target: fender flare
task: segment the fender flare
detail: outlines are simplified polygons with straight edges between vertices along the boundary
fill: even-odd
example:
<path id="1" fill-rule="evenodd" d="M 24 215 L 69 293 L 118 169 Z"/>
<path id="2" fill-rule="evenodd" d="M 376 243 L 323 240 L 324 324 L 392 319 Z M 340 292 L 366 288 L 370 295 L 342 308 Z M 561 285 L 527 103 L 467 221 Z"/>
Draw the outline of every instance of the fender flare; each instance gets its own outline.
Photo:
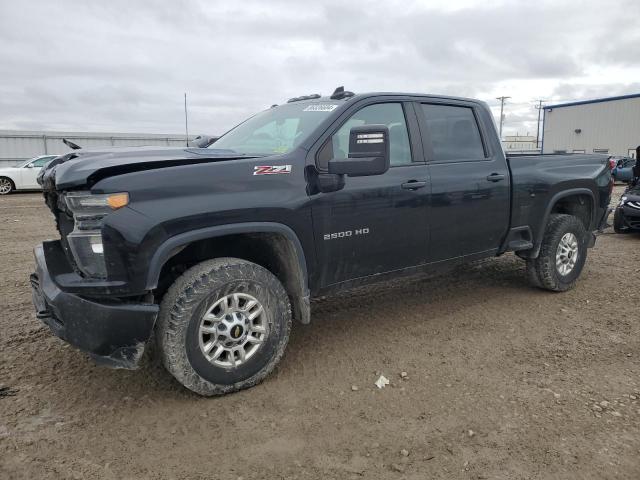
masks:
<path id="1" fill-rule="evenodd" d="M 233 234 L 252 233 L 276 233 L 281 234 L 291 242 L 295 250 L 302 280 L 302 287 L 303 295 L 309 297 L 307 266 L 306 259 L 302 245 L 298 237 L 292 229 L 284 224 L 272 222 L 246 222 L 208 227 L 187 232 L 173 236 L 163 242 L 158 248 L 152 257 L 147 274 L 145 290 L 152 290 L 157 287 L 163 265 L 171 258 L 173 252 L 178 248 L 199 240 L 209 239 Z"/>
<path id="2" fill-rule="evenodd" d="M 573 189 L 564 190 L 553 195 L 546 206 L 544 216 L 538 232 L 536 231 L 534 248 L 530 257 L 535 259 L 539 254 L 545 230 L 551 211 L 558 201 L 564 198 L 577 195 L 587 195 L 591 201 L 591 216 L 588 231 L 594 223 L 594 217 L 596 214 L 596 209 L 595 196 L 592 190 L 585 188 L 571 188 Z"/>

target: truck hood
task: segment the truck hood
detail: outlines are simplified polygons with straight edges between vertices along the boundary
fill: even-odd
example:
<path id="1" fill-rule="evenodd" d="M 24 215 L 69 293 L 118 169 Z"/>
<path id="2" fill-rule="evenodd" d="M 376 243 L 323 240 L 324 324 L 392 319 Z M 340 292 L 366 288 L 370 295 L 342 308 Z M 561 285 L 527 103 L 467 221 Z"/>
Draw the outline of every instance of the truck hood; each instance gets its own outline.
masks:
<path id="1" fill-rule="evenodd" d="M 138 171 L 189 164 L 223 161 L 244 158 L 256 158 L 256 155 L 239 154 L 229 150 L 202 148 L 146 147 L 128 148 L 82 149 L 74 151 L 53 160 L 41 171 L 38 177 L 38 183 L 47 191 L 71 189 L 81 187 L 89 187 L 103 178 Z"/>

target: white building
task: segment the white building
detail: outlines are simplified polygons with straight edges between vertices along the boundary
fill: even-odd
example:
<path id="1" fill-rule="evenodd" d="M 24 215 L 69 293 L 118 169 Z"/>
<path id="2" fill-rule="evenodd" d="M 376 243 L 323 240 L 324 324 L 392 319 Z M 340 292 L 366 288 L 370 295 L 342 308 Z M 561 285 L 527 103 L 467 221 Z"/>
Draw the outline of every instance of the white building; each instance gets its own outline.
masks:
<path id="1" fill-rule="evenodd" d="M 185 135 L 157 134 L 115 133 L 65 132 L 28 131 L 0 130 L 0 167 L 12 166 L 22 161 L 36 156 L 50 154 L 62 154 L 72 150 L 62 142 L 63 137 L 84 148 L 112 146 L 186 146 Z"/>
<path id="2" fill-rule="evenodd" d="M 530 153 L 539 151 L 537 144 L 537 140 L 535 136 L 527 135 L 506 135 L 502 141 L 503 148 L 507 152 L 526 152 Z"/>
<path id="3" fill-rule="evenodd" d="M 543 153 L 565 152 L 586 153 L 602 153 L 611 155 L 635 157 L 635 148 L 640 145 L 640 94 L 629 95 L 574 102 L 562 104 L 544 106 L 543 137 Z"/>

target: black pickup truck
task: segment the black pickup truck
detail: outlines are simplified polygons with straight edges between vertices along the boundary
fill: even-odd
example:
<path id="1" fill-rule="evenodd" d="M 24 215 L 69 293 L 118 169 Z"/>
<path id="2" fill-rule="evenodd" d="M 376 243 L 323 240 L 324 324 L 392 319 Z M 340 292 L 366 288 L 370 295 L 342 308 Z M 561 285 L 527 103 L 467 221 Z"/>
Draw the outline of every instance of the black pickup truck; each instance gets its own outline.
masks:
<path id="1" fill-rule="evenodd" d="M 310 298 L 401 275 L 445 270 L 462 263 L 513 252 L 526 261 L 528 280 L 537 287 L 560 292 L 575 286 L 598 228 L 605 223 L 613 184 L 606 155 L 543 155 L 505 156 L 487 104 L 470 99 L 414 94 L 382 93 L 355 95 L 338 87 L 332 96 L 307 95 L 258 113 L 228 132 L 208 148 L 140 148 L 94 151 L 78 150 L 53 160 L 40 175 L 45 200 L 54 215 L 61 238 L 35 247 L 36 268 L 31 280 L 36 314 L 56 335 L 92 355 L 98 362 L 117 367 L 136 368 L 153 334 L 166 369 L 186 387 L 202 395 L 216 395 L 247 388 L 262 380 L 283 356 L 293 318 L 302 323 L 310 322 Z"/>

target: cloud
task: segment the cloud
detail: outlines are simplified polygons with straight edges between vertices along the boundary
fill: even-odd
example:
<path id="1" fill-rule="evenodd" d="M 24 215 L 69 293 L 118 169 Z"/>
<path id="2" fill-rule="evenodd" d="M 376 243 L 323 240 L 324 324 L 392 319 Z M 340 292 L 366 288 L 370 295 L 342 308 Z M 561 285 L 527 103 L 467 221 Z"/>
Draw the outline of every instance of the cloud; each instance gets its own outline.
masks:
<path id="1" fill-rule="evenodd" d="M 40 1 L 0 3 L 0 61 L 4 68 L 0 85 L 0 129 L 14 128 L 174 133 L 183 131 L 183 92 L 188 92 L 191 131 L 217 135 L 254 112 L 297 95 L 316 92 L 328 94 L 339 84 L 355 91 L 409 91 L 478 97 L 496 106 L 495 96 L 511 95 L 506 107 L 505 133 L 535 129 L 534 100 L 565 101 L 640 90 L 634 80 L 640 73 L 640 31 L 628 19 L 640 12 L 640 4 L 629 0 L 581 2 L 543 0 L 538 2 L 502 1 L 362 1 L 354 2 L 332 1 L 304 2 L 285 0 L 229 2 L 197 1 L 112 0 L 108 2 Z"/>

